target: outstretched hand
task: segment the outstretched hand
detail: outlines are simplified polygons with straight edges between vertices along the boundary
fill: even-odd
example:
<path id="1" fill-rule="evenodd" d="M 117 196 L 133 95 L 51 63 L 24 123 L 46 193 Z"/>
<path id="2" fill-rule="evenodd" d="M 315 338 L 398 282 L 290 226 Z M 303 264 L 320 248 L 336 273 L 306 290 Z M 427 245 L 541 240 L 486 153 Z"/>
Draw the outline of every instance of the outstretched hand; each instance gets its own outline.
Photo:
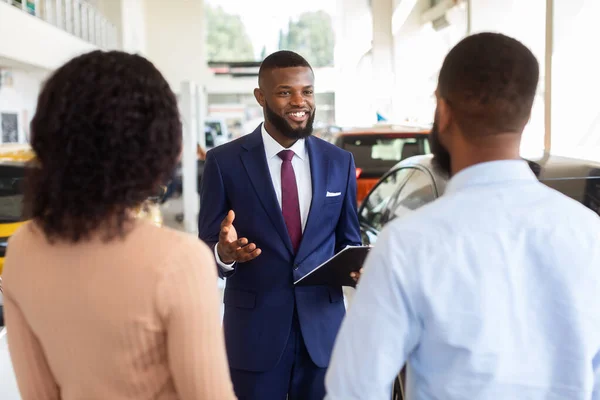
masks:
<path id="1" fill-rule="evenodd" d="M 231 209 L 221 224 L 221 228 L 219 236 L 219 241 L 217 247 L 217 251 L 222 262 L 228 264 L 235 262 L 241 263 L 249 261 L 257 257 L 261 254 L 261 250 L 253 243 L 249 243 L 247 238 L 238 238 L 237 232 L 233 224 L 235 217 L 235 213 Z"/>

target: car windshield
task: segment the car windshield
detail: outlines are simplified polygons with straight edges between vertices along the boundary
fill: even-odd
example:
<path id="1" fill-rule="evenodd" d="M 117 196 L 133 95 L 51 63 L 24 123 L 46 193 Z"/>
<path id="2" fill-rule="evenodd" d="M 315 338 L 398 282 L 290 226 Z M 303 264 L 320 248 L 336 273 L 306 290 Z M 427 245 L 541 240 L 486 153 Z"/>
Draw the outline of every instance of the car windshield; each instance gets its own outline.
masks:
<path id="1" fill-rule="evenodd" d="M 384 174 L 398 162 L 412 156 L 426 154 L 430 152 L 428 140 L 426 136 L 420 137 L 415 136 L 409 137 L 397 137 L 388 135 L 368 134 L 366 135 L 343 135 L 341 138 L 341 147 L 353 154 L 356 166 L 362 170 L 361 177 L 378 177 Z"/>

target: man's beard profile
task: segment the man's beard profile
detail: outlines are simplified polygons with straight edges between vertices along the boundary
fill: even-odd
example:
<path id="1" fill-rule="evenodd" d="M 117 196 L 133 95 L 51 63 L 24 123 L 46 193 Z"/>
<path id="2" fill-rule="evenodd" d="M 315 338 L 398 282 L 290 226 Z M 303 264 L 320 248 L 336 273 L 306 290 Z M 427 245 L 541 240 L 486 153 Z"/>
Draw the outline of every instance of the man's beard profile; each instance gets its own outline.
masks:
<path id="1" fill-rule="evenodd" d="M 447 149 L 441 144 L 439 137 L 438 124 L 437 111 L 434 120 L 429 136 L 429 142 L 431 151 L 433 155 L 432 163 L 434 167 L 442 173 L 446 174 L 447 178 L 451 176 L 451 156 Z"/>
<path id="2" fill-rule="evenodd" d="M 265 103 L 266 116 L 267 120 L 281 133 L 288 138 L 293 139 L 301 139 L 305 138 L 309 136 L 313 133 L 313 124 L 315 116 L 315 109 L 313 109 L 307 120 L 306 126 L 303 128 L 298 128 L 294 129 L 288 122 L 285 118 L 282 117 L 277 114 Z"/>

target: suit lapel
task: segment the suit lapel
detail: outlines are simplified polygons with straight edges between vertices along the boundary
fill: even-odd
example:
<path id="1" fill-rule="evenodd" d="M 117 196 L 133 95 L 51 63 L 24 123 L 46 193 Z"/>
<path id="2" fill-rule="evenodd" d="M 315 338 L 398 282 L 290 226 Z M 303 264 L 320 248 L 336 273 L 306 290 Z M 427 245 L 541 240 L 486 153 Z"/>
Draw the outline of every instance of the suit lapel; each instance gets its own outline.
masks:
<path id="1" fill-rule="evenodd" d="M 267 162 L 261 134 L 261 125 L 254 132 L 249 135 L 248 140 L 243 146 L 246 152 L 241 154 L 242 162 L 253 186 L 266 212 L 289 252 L 293 255 L 293 249 L 291 241 L 289 237 L 272 182 L 270 173 Z"/>
<path id="2" fill-rule="evenodd" d="M 306 141 L 309 158 L 311 172 L 312 194 L 312 200 L 306 225 L 303 234 L 302 240 L 296 256 L 296 260 L 303 260 L 313 249 L 312 238 L 316 237 L 315 232 L 318 227 L 318 223 L 320 216 L 320 211 L 323 205 L 326 195 L 326 186 L 329 169 L 329 160 L 323 153 L 322 148 L 314 137 L 309 136 Z"/>

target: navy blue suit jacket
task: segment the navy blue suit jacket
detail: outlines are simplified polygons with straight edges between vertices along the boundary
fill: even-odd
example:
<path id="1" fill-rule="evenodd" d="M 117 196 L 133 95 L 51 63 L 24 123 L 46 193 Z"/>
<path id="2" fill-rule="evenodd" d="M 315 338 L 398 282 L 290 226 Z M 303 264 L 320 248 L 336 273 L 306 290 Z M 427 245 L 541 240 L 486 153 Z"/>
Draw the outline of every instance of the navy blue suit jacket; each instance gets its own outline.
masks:
<path id="1" fill-rule="evenodd" d="M 309 354 L 316 365 L 323 368 L 328 366 L 334 341 L 345 312 L 341 287 L 322 286 L 294 287 L 293 282 L 305 275 L 348 245 L 359 245 L 361 241 L 356 206 L 356 178 L 353 157 L 350 153 L 315 137 L 307 137 L 306 144 L 310 162 L 312 185 L 312 200 L 301 244 L 296 255 L 293 249 L 271 179 L 259 125 L 255 132 L 208 151 L 202 180 L 199 225 L 199 237 L 213 248 L 217 244 L 221 223 L 230 209 L 236 211 L 234 225 L 239 237 L 245 237 L 262 249 L 262 254 L 252 261 L 236 265 L 235 270 L 225 275 L 219 267 L 219 275 L 227 277 L 224 299 L 225 308 L 224 331 L 230 367 L 250 371 L 266 371 L 276 366 L 285 348 L 292 324 L 293 312 L 296 307 L 301 330 Z M 326 197 L 326 192 L 342 192 L 338 197 Z"/>

